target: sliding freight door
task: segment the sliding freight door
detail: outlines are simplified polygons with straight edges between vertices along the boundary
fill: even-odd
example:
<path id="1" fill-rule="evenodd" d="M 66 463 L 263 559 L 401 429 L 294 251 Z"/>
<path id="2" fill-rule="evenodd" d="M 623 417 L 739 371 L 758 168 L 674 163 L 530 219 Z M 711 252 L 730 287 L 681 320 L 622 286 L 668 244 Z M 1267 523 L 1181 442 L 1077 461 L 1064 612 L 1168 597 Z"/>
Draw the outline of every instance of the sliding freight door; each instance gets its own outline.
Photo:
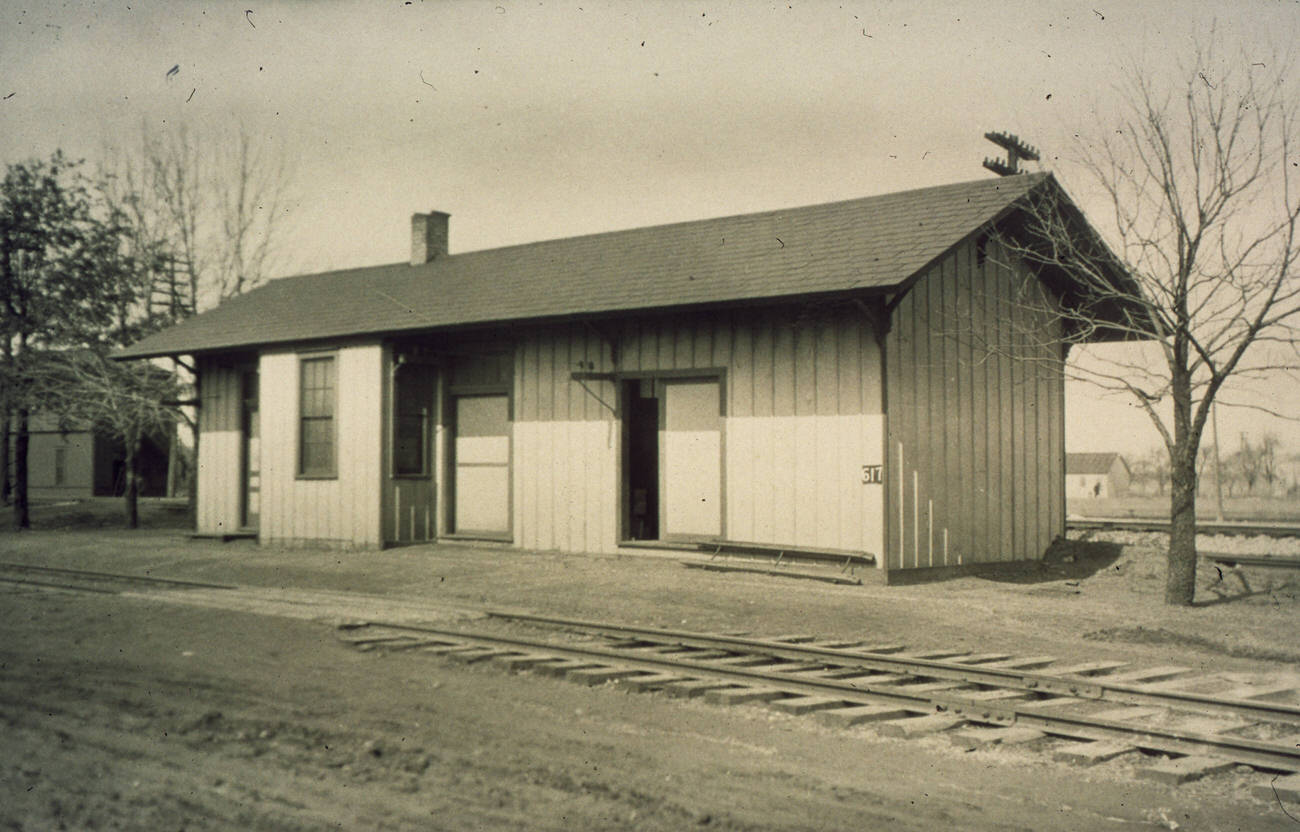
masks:
<path id="1" fill-rule="evenodd" d="M 661 380 L 662 394 L 660 488 L 661 538 L 666 539 L 720 538 L 722 534 L 722 422 L 720 383 L 717 379 Z"/>

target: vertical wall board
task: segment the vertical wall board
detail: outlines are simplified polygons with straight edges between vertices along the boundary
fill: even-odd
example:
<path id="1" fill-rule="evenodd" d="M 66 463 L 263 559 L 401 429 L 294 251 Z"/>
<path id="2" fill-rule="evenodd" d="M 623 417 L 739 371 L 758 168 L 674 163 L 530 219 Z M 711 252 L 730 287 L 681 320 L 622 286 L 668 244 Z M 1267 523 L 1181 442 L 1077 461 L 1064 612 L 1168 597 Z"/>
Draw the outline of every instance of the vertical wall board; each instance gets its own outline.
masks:
<path id="1" fill-rule="evenodd" d="M 798 484 L 796 419 L 792 416 L 778 416 L 771 419 L 771 479 L 773 496 L 772 526 L 771 537 L 778 541 L 799 541 L 796 521 Z"/>
<path id="2" fill-rule="evenodd" d="M 835 412 L 844 415 L 864 412 L 862 398 L 862 350 L 860 340 L 861 329 L 854 317 L 846 316 L 835 323 L 836 330 L 834 335 L 836 353 L 835 368 L 836 375 L 835 379 L 837 408 Z"/>
<path id="3" fill-rule="evenodd" d="M 753 336 L 753 326 L 739 324 L 734 320 L 728 320 L 731 336 L 725 356 L 715 354 L 715 362 L 725 357 L 727 361 L 714 365 L 729 367 L 728 381 L 729 403 L 727 414 L 729 418 L 747 418 L 755 415 L 755 382 L 756 370 L 754 361 Z"/>
<path id="4" fill-rule="evenodd" d="M 773 412 L 776 417 L 788 417 L 796 414 L 796 369 L 794 335 L 794 330 L 786 316 L 776 315 L 773 321 L 772 346 L 773 396 Z"/>
<path id="5" fill-rule="evenodd" d="M 882 417 L 862 414 L 864 343 L 878 356 L 864 317 L 854 316 L 851 329 L 838 319 L 796 334 L 789 317 L 748 310 L 742 313 L 622 323 L 618 371 L 648 373 L 722 369 L 725 373 L 721 428 L 724 533 L 731 540 L 836 548 L 859 548 L 871 533 L 879 534 L 881 506 L 866 520 L 872 492 L 878 504 L 882 495 L 861 483 L 862 465 L 878 462 Z M 520 545 L 576 551 L 614 551 L 620 513 L 621 430 L 615 416 L 569 376 L 571 364 L 600 356 L 604 343 L 584 331 L 555 327 L 542 330 L 522 347 L 522 372 L 540 377 L 539 390 L 552 386 L 552 405 L 535 411 L 521 401 L 514 433 Z M 585 385 L 613 405 L 620 393 L 613 381 L 592 379 Z M 653 342 L 632 370 L 630 342 L 644 346 L 652 332 Z M 517 389 L 526 398 L 533 382 L 522 378 Z M 852 391 L 841 406 L 840 387 Z M 534 348 L 542 357 L 531 371 Z M 871 400 L 879 402 L 879 391 L 870 391 Z M 778 412 L 776 390 L 784 404 Z"/>
<path id="6" fill-rule="evenodd" d="M 757 501 L 757 482 L 753 466 L 754 419 L 750 417 L 729 417 L 726 421 L 725 433 L 726 437 L 725 481 L 728 485 L 726 505 L 726 528 L 728 536 L 733 539 L 750 541 L 755 540 L 754 517 L 754 505 Z"/>
<path id="7" fill-rule="evenodd" d="M 775 324 L 772 314 L 755 315 L 751 320 L 750 325 L 753 360 L 753 415 L 757 417 L 770 417 L 776 415 L 775 402 Z"/>
<path id="8" fill-rule="evenodd" d="M 729 312 L 720 312 L 713 316 L 712 352 L 711 356 L 703 361 L 702 366 L 719 367 L 732 367 L 734 363 L 735 320 L 733 314 Z M 748 372 L 742 367 L 737 367 L 736 372 Z M 729 415 L 732 411 L 732 407 L 728 406 L 727 411 Z M 732 395 L 729 390 L 728 396 Z"/>
<path id="9" fill-rule="evenodd" d="M 943 537 L 947 530 L 949 564 L 1040 557 L 1064 520 L 1057 520 L 1064 436 L 1060 428 L 1063 388 L 1051 314 L 1051 298 L 1038 292 L 1018 296 L 1021 272 L 978 260 L 974 244 L 964 243 L 922 276 L 895 309 L 888 351 L 890 389 L 885 490 L 890 521 L 886 555 L 891 568 L 944 564 Z"/>
<path id="10" fill-rule="evenodd" d="M 356 546 L 374 546 L 380 543 L 381 470 L 384 404 L 381 395 L 384 385 L 383 346 L 375 344 L 341 350 L 339 372 L 339 441 L 341 453 L 337 497 L 337 522 L 331 528 L 335 538 Z M 348 395 L 349 390 L 361 393 Z"/>
<path id="11" fill-rule="evenodd" d="M 902 438 L 902 411 L 898 402 L 901 385 L 900 355 L 901 331 L 903 317 L 900 308 L 892 310 L 889 331 L 885 336 L 884 373 L 890 388 L 887 398 L 881 400 L 887 407 L 883 453 L 885 512 L 889 519 L 886 528 L 885 551 L 882 555 L 886 568 L 901 568 L 901 562 L 898 556 L 901 551 L 901 525 L 898 521 L 898 508 L 904 498 L 900 491 L 898 472 L 901 468 L 898 447 Z"/>
<path id="12" fill-rule="evenodd" d="M 977 424 L 987 424 L 990 350 L 987 335 L 990 322 L 987 313 L 989 287 L 984 266 L 974 252 L 967 247 L 966 252 L 972 290 L 970 319 L 972 332 L 982 333 L 971 341 L 971 418 Z M 998 550 L 990 540 L 990 520 L 992 508 L 988 499 L 991 468 L 989 461 L 989 445 L 995 430 L 989 429 L 975 432 L 971 459 L 972 477 L 970 486 L 972 505 L 972 546 L 979 560 L 995 560 Z"/>
<path id="13" fill-rule="evenodd" d="M 197 505 L 196 524 L 199 532 L 207 534 L 233 533 L 239 526 L 240 462 L 240 427 L 237 408 L 240 398 L 237 370 L 214 359 L 204 359 L 199 364 L 201 404 L 199 418 L 201 436 L 197 474 Z"/>
<path id="14" fill-rule="evenodd" d="M 552 539 L 551 548 L 563 550 L 568 548 L 570 535 L 569 523 L 570 479 L 570 468 L 571 456 L 568 446 L 567 426 L 570 418 L 569 371 L 570 327 L 563 327 L 557 331 L 551 341 L 553 347 L 551 373 L 544 381 L 552 390 L 553 409 L 551 419 L 552 428 L 549 433 L 552 457 L 552 483 L 548 493 L 552 502 L 550 514 Z"/>
<path id="15" fill-rule="evenodd" d="M 953 260 L 949 255 L 939 266 L 938 280 L 925 280 L 917 285 L 916 318 L 917 367 L 914 376 L 918 409 L 916 436 L 912 439 L 917 449 L 914 469 L 919 475 L 912 479 L 918 490 L 908 509 L 916 514 L 911 528 L 916 537 L 912 551 L 915 567 L 942 565 L 942 547 L 937 558 L 934 548 L 934 509 L 944 505 L 949 478 L 944 469 L 948 457 L 944 452 L 948 431 L 949 414 L 945 407 L 945 346 L 950 342 L 956 343 L 948 324 L 941 324 L 945 287 L 956 282 Z"/>

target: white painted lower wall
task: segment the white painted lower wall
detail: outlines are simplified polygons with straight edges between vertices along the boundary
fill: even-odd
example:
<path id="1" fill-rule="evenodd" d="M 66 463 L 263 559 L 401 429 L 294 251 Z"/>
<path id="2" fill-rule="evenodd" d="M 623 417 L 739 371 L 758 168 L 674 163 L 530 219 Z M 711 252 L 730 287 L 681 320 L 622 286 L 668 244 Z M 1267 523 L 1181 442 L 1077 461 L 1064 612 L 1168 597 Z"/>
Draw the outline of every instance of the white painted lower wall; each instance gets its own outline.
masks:
<path id="1" fill-rule="evenodd" d="M 840 416 L 734 417 L 724 419 L 722 482 L 724 513 L 723 537 L 727 540 L 883 554 L 885 497 L 882 483 L 864 481 L 864 466 L 882 465 L 884 416 L 859 414 Z M 514 468 L 514 540 L 524 548 L 612 554 L 618 548 L 620 428 L 611 416 L 598 421 L 515 422 L 513 426 Z"/>
<path id="2" fill-rule="evenodd" d="M 341 348 L 333 352 L 337 361 L 336 439 L 337 476 L 329 479 L 305 479 L 298 477 L 299 359 L 325 353 L 265 352 L 260 358 L 261 480 L 262 484 L 260 538 L 263 543 L 292 544 L 307 542 L 353 547 L 379 546 L 381 542 L 381 470 L 383 431 L 383 410 L 380 399 L 383 388 L 383 349 L 378 344 Z"/>

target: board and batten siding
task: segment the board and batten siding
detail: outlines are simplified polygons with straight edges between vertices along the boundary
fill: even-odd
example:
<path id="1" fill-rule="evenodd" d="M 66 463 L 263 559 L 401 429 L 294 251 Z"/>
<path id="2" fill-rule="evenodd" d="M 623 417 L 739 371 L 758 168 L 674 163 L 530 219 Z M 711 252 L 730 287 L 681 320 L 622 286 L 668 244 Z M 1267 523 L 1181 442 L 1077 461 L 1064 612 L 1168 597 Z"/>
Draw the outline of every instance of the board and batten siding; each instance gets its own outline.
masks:
<path id="1" fill-rule="evenodd" d="M 638 374 L 700 372 L 701 377 L 720 374 L 723 392 L 722 536 L 726 540 L 880 553 L 884 543 L 884 494 L 880 484 L 863 484 L 863 466 L 884 463 L 880 352 L 870 322 L 853 304 L 804 310 L 741 310 L 704 315 L 642 318 L 600 324 L 599 331 L 579 324 L 523 334 L 516 355 L 514 402 L 514 473 L 515 544 L 528 548 L 594 552 L 614 552 L 619 536 L 622 431 L 617 416 L 619 389 L 611 380 L 573 380 L 573 371 Z M 611 342 L 617 346 L 617 367 L 612 361 Z"/>
<path id="2" fill-rule="evenodd" d="M 889 434 L 886 474 L 890 520 L 887 568 L 921 568 L 1040 558 L 1054 538 L 1064 532 L 1064 420 L 1063 351 L 1052 300 L 1035 279 L 1004 264 L 1011 259 L 992 250 L 982 258 L 974 240 L 957 247 L 919 279 L 895 309 L 887 345 Z"/>
<path id="3" fill-rule="evenodd" d="M 198 533 L 217 535 L 234 533 L 240 528 L 242 474 L 241 451 L 242 373 L 245 368 L 217 358 L 203 358 L 198 361 L 200 405 L 198 416 L 200 435 L 198 452 L 196 525 Z"/>
<path id="4" fill-rule="evenodd" d="M 349 547 L 365 547 L 381 545 L 382 447 L 384 436 L 382 397 L 384 389 L 384 349 L 378 345 L 347 346 L 323 352 L 270 351 L 260 357 L 261 483 L 260 540 L 265 543 L 295 544 L 309 541 Z M 330 355 L 336 358 L 335 393 L 336 477 L 308 480 L 298 476 L 298 454 L 300 359 Z"/>

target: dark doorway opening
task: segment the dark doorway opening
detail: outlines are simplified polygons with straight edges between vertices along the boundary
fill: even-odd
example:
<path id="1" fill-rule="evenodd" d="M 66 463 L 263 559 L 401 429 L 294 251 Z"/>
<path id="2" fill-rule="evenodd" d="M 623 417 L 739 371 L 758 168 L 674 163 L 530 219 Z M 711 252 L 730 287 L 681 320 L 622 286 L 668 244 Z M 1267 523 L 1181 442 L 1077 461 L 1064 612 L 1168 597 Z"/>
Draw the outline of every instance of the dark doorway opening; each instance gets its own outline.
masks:
<path id="1" fill-rule="evenodd" d="M 623 391 L 624 415 L 626 434 L 624 469 L 626 473 L 626 540 L 657 540 L 659 536 L 659 421 L 660 403 L 655 394 L 654 379 L 640 379 L 625 382 Z"/>

